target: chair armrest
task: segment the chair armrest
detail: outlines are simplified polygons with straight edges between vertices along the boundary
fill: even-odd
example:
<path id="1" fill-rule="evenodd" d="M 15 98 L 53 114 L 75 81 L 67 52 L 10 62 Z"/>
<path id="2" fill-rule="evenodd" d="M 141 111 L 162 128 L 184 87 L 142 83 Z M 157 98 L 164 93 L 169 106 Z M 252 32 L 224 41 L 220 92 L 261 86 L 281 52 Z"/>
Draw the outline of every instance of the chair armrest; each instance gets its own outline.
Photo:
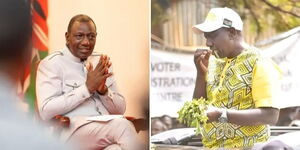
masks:
<path id="1" fill-rule="evenodd" d="M 68 128 L 70 125 L 70 118 L 66 116 L 58 115 L 56 115 L 51 121 L 52 125 L 56 128 L 60 129 L 60 130 L 64 128 Z"/>
<path id="2" fill-rule="evenodd" d="M 147 130 L 148 130 L 149 124 L 147 120 L 143 118 L 137 118 L 130 116 L 125 116 L 126 119 L 132 122 L 137 132 L 137 133 L 142 130 L 142 131 Z"/>

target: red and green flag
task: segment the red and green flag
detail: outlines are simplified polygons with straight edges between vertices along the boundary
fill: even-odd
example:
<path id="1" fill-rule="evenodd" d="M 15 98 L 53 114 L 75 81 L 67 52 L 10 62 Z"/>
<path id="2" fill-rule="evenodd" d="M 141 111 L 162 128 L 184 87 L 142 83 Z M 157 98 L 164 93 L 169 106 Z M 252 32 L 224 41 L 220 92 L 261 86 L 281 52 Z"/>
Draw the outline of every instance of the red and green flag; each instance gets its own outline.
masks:
<path id="1" fill-rule="evenodd" d="M 22 93 L 24 99 L 29 106 L 29 111 L 34 112 L 36 99 L 35 83 L 37 64 L 39 61 L 48 55 L 48 28 L 47 24 L 48 10 L 48 0 L 31 0 L 32 14 L 32 21 L 33 27 L 32 40 L 33 44 L 32 55 L 31 63 L 27 65 L 26 71 L 23 78 L 21 89 L 22 89 L 21 93 Z"/>

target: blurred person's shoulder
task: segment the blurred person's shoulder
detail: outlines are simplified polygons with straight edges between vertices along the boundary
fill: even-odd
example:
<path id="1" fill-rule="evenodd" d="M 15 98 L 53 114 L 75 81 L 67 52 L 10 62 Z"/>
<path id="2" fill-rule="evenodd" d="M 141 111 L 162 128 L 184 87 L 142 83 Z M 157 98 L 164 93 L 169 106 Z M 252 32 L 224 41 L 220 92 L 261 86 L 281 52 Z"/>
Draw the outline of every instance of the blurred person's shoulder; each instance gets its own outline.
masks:
<path id="1" fill-rule="evenodd" d="M 1 110 L 0 129 L 0 149 L 11 150 L 19 149 L 28 150 L 32 150 L 43 149 L 47 150 L 54 149 L 60 150 L 69 149 L 68 146 L 59 141 L 53 137 L 48 133 L 39 125 L 34 122 L 26 113 L 20 110 L 16 106 L 12 95 L 5 94 L 7 95 L 7 99 L 3 102 L 1 104 L 6 106 L 5 110 Z M 3 95 L 0 96 L 3 97 Z"/>
<path id="2" fill-rule="evenodd" d="M 63 150 L 68 149 L 68 146 L 60 142 L 43 131 L 41 127 L 32 123 L 31 122 L 31 121 L 26 119 L 22 117 L 15 117 L 14 119 L 6 120 L 2 120 L 0 126 L 0 132 L 1 130 L 0 139 L 0 146 L 6 150 L 24 149 L 22 150 L 35 150 L 39 149 L 50 150 L 56 149 L 54 150 Z"/>

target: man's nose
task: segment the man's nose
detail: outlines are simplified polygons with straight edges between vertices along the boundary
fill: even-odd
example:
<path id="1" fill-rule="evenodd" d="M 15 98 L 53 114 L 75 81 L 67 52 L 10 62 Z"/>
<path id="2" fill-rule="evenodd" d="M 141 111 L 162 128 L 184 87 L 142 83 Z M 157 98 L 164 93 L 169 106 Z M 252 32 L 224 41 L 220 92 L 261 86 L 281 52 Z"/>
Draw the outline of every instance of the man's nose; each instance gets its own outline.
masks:
<path id="1" fill-rule="evenodd" d="M 213 45 L 211 41 L 210 40 L 206 40 L 206 45 L 207 47 L 211 47 Z"/>
<path id="2" fill-rule="evenodd" d="M 84 36 L 81 42 L 82 45 L 89 45 L 90 43 L 90 42 L 87 36 Z"/>

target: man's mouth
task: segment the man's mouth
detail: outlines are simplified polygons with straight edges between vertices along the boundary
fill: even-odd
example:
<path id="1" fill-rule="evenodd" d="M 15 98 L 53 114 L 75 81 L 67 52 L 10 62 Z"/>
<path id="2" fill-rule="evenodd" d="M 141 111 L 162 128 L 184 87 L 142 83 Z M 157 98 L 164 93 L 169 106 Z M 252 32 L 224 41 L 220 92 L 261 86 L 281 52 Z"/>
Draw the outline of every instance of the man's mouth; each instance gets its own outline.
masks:
<path id="1" fill-rule="evenodd" d="M 80 52 L 85 53 L 91 52 L 90 51 L 90 49 L 80 49 Z"/>

